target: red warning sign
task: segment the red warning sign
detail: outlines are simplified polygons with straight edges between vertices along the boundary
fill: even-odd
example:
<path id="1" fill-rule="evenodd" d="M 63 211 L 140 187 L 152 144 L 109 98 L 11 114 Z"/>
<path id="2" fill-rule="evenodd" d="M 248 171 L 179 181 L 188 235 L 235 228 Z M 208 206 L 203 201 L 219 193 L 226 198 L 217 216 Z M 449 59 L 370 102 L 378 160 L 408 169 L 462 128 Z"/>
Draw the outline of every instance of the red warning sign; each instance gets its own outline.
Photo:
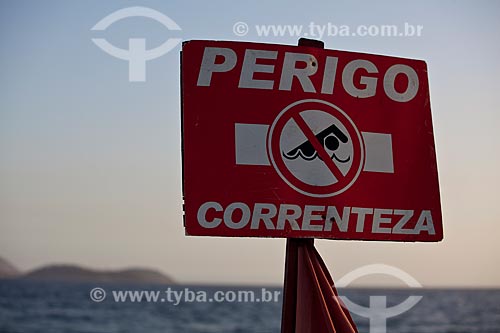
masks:
<path id="1" fill-rule="evenodd" d="M 182 51 L 182 92 L 183 186 L 186 234 L 191 235 L 277 237 L 307 237 L 343 239 L 410 241 L 440 241 L 443 235 L 439 192 L 426 67 L 423 61 L 307 47 L 235 42 L 192 41 L 184 43 Z"/>

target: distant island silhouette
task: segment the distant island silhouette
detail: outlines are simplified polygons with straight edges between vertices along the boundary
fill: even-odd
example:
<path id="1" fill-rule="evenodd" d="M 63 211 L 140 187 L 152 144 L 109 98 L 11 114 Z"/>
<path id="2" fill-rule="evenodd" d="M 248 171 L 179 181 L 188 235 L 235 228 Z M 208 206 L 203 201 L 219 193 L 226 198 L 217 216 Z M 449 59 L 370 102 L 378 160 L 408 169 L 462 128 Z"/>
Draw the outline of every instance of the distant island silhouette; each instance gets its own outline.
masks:
<path id="1" fill-rule="evenodd" d="M 16 267 L 6 260 L 1 257 L 0 258 L 0 278 L 11 278 L 19 276 L 21 273 Z"/>
<path id="2" fill-rule="evenodd" d="M 0 257 L 0 279 L 18 279 L 44 281 L 79 282 L 110 283 L 130 283 L 153 284 L 175 284 L 173 279 L 157 270 L 144 268 L 130 268 L 118 270 L 99 270 L 81 267 L 82 266 L 68 264 L 54 265 L 48 265 L 23 273 L 8 261 Z"/>

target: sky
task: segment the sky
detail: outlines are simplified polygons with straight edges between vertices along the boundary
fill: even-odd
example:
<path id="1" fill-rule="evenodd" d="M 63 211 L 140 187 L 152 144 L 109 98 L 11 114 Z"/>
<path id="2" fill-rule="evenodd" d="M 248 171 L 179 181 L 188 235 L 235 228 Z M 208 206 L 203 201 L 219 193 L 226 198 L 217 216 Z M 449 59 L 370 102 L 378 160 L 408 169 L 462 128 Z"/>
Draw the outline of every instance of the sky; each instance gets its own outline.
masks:
<path id="1" fill-rule="evenodd" d="M 500 287 L 499 243 L 500 223 L 499 189 L 500 151 L 498 96 L 500 89 L 499 1 L 316 1 L 312 3 L 289 1 L 0 1 L 0 229 L 0 255 L 25 271 L 50 263 L 74 263 L 95 268 L 119 268 L 134 266 L 158 268 L 180 282 L 231 284 L 282 284 L 285 239 L 184 237 L 182 214 L 180 132 L 180 44 L 160 58 L 146 62 L 146 82 L 128 82 L 128 62 L 111 56 L 92 43 L 92 38 L 104 38 L 118 47 L 127 48 L 129 38 L 145 38 L 147 48 L 157 47 L 168 38 L 234 40 L 296 45 L 298 36 L 258 36 L 255 25 L 307 25 L 311 23 L 356 26 L 360 25 L 409 24 L 423 26 L 421 37 L 323 36 L 326 48 L 390 55 L 425 60 L 428 64 L 432 113 L 438 163 L 444 226 L 444 241 L 431 244 L 319 240 L 315 243 L 335 280 L 363 265 L 382 263 L 403 269 L 426 287 Z M 136 17 L 120 20 L 103 31 L 91 31 L 92 26 L 116 10 L 132 6 L 149 7 L 166 15 L 178 24 L 180 30 L 169 30 L 154 20 Z M 239 36 L 232 31 L 236 22 L 245 22 L 250 29 L 247 35 Z M 366 277 L 361 283 L 399 284 L 390 277 L 380 279 Z"/>

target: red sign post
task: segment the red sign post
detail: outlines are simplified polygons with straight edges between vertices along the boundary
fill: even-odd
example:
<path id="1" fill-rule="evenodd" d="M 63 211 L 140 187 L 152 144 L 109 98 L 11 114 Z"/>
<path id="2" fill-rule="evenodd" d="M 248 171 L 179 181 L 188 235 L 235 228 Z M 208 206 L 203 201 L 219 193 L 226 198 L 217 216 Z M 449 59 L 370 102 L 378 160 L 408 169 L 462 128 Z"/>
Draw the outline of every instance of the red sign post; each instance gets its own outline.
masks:
<path id="1" fill-rule="evenodd" d="M 182 47 L 182 112 L 183 186 L 186 235 L 347 239 L 360 240 L 419 241 L 440 241 L 443 235 L 438 178 L 431 115 L 426 65 L 423 61 L 351 52 L 319 49 L 315 47 L 215 41 L 188 41 Z"/>

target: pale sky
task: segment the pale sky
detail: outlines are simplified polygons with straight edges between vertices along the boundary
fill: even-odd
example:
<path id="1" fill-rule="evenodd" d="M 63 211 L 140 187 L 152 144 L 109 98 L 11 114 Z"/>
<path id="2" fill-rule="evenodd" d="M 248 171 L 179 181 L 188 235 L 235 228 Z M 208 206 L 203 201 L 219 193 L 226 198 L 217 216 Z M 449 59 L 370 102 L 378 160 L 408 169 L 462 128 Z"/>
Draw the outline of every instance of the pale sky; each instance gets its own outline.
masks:
<path id="1" fill-rule="evenodd" d="M 3 1 L 0 5 L 0 238 L 0 255 L 25 270 L 49 263 L 75 263 L 97 268 L 114 268 L 142 266 L 157 268 L 181 282 L 282 284 L 285 243 L 283 239 L 184 237 L 181 190 L 179 45 L 160 58 L 147 62 L 146 82 L 128 82 L 128 62 L 110 56 L 97 47 L 90 39 L 100 37 L 119 47 L 127 48 L 129 38 L 145 38 L 147 48 L 156 47 L 169 38 L 235 40 L 296 45 L 299 36 L 258 36 L 255 25 L 300 25 L 319 24 L 350 25 L 410 24 L 423 26 L 421 37 L 364 37 L 322 36 L 326 48 L 398 56 L 425 60 L 428 64 L 431 99 L 443 210 L 444 242 L 433 244 L 317 240 L 316 244 L 335 280 L 365 264 L 382 263 L 402 268 L 425 286 L 500 286 L 500 210 L 498 190 L 500 186 L 500 115 L 497 104 L 500 87 L 500 43 L 500 3 L 493 1 L 316 1 L 312 3 L 293 1 Z M 177 23 L 182 30 L 170 31 L 160 24 L 147 18 L 128 18 L 115 23 L 105 31 L 90 31 L 95 24 L 110 13 L 129 6 L 146 6 L 163 13 Z M 243 38 L 233 33 L 233 24 L 244 21 L 251 29 Z"/>

